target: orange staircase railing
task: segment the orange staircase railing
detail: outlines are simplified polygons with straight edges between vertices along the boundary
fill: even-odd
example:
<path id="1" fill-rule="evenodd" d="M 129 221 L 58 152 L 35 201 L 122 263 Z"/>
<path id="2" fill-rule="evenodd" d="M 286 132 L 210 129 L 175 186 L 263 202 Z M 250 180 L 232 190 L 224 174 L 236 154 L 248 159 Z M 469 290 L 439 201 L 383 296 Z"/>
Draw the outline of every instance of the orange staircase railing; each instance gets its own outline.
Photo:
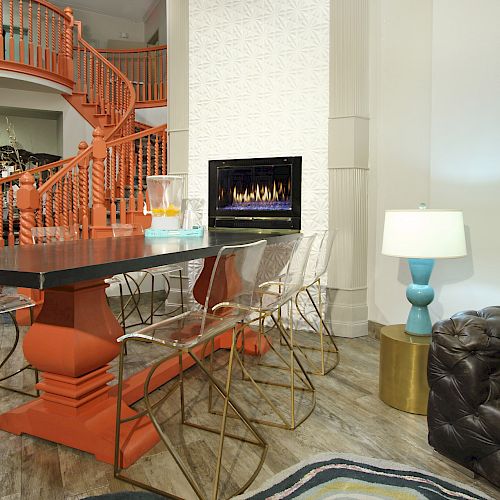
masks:
<path id="1" fill-rule="evenodd" d="M 0 20 L 8 16 L 8 23 L 0 28 L 0 69 L 28 74 L 50 80 L 71 88 L 73 71 L 72 64 L 72 39 L 73 33 L 71 9 L 67 8 L 63 11 L 44 0 L 0 0 Z"/>
<path id="2" fill-rule="evenodd" d="M 166 102 L 166 81 L 162 78 L 166 70 L 166 46 L 143 51 L 145 63 L 139 62 L 134 71 L 123 55 L 115 57 L 118 67 L 105 57 L 82 38 L 81 23 L 73 19 L 72 10 L 67 8 L 61 11 L 44 0 L 0 0 L 0 20 L 8 3 L 9 23 L 5 40 L 0 32 L 0 68 L 36 75 L 65 83 L 73 88 L 73 94 L 67 97 L 95 127 L 92 144 L 81 142 L 76 156 L 0 179 L 3 209 L 4 230 L 0 238 L 0 245 L 5 244 L 4 234 L 9 245 L 15 244 L 17 221 L 19 228 L 19 244 L 32 244 L 31 231 L 32 227 L 76 225 L 81 228 L 81 238 L 110 235 L 110 224 L 117 220 L 147 224 L 147 217 L 143 215 L 143 206 L 146 198 L 144 176 L 152 174 L 165 174 L 167 170 L 167 142 L 166 125 L 151 128 L 146 125 L 135 122 L 136 92 L 138 82 L 129 79 L 135 75 L 142 79 L 146 89 L 140 88 L 142 99 Z M 16 31 L 24 35 L 16 38 Z"/>
<path id="3" fill-rule="evenodd" d="M 163 106 L 167 105 L 167 45 L 137 49 L 126 50 L 104 49 L 99 49 L 99 52 L 124 74 L 133 84 L 136 94 L 136 107 L 139 108 Z"/>

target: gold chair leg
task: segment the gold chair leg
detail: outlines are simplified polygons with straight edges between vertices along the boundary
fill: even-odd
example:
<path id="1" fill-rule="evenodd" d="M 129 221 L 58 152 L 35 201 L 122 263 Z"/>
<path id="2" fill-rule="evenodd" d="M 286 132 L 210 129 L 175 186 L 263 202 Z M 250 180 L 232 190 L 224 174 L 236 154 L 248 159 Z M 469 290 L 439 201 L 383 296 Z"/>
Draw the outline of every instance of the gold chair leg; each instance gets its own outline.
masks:
<path id="1" fill-rule="evenodd" d="M 326 324 L 322 312 L 322 308 L 321 285 L 319 277 L 315 282 L 303 288 L 296 294 L 295 301 L 295 307 L 303 319 L 315 333 L 319 338 L 319 347 L 304 344 L 295 342 L 294 346 L 308 364 L 310 368 L 307 373 L 319 375 L 325 375 L 332 371 L 338 364 L 340 359 L 339 350 L 335 342 L 334 337 L 330 330 Z M 314 309 L 319 321 L 319 325 L 317 329 L 306 316 L 299 303 L 300 294 L 305 292 Z M 309 357 L 307 351 L 315 352 L 320 352 L 320 361 L 319 365 Z M 318 303 L 317 305 L 309 289 L 316 284 L 318 288 Z M 327 367 L 327 358 L 329 354 L 335 356 L 335 359 L 331 365 Z M 325 346 L 325 342 L 329 342 L 330 346 Z"/>
<path id="2" fill-rule="evenodd" d="M 314 385 L 294 351 L 290 342 L 284 335 L 283 338 L 284 345 L 288 348 L 290 357 L 287 361 L 280 353 L 276 352 L 285 365 L 285 367 L 278 367 L 289 370 L 290 378 L 290 383 L 288 384 L 266 380 L 261 380 L 253 377 L 244 364 L 244 354 L 240 357 L 238 351 L 235 352 L 236 359 L 239 364 L 244 375 L 244 380 L 252 384 L 257 393 L 263 398 L 282 423 L 269 420 L 261 419 L 250 417 L 249 420 L 254 423 L 292 430 L 299 426 L 302 423 L 311 415 L 316 403 L 315 390 Z M 264 390 L 260 387 L 262 384 L 286 388 L 290 391 L 290 402 L 291 418 L 287 418 L 285 415 Z M 298 390 L 310 392 L 312 395 L 311 408 L 304 416 L 297 420 L 295 412 L 295 392 Z M 283 327 L 272 314 L 270 315 L 282 336 Z M 295 380 L 295 376 L 299 377 L 305 385 L 304 387 L 297 387 Z M 212 411 L 215 413 L 221 414 L 220 411 Z M 271 342 L 271 348 L 274 349 Z"/>
<path id="3" fill-rule="evenodd" d="M 15 311 L 7 313 L 11 319 L 15 330 L 15 337 L 14 342 L 11 348 L 0 364 L 0 369 L 4 366 L 14 353 L 16 351 L 20 337 L 20 330 L 15 315 Z M 38 370 L 29 364 L 7 375 L 0 378 L 0 383 L 16 376 L 28 369 L 33 369 L 35 372 L 35 387 L 38 382 Z M 0 389 L 6 390 L 31 397 L 39 397 L 39 390 L 35 388 L 35 394 L 7 386 L 0 385 Z M 32 321 L 32 308 L 30 308 L 30 318 Z"/>

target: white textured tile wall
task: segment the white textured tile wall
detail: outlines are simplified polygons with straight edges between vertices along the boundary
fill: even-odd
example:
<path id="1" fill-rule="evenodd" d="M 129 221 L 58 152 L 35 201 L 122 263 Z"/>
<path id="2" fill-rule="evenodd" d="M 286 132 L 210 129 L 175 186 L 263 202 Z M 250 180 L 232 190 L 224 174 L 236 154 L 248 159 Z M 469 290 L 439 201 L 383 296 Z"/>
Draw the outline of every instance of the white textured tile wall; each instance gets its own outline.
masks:
<path id="1" fill-rule="evenodd" d="M 303 229 L 309 232 L 328 228 L 328 106 L 329 0 L 190 0 L 189 81 L 190 90 L 189 157 L 190 197 L 206 197 L 208 192 L 208 161 L 212 159 L 298 155 L 303 156 Z"/>
<path id="2" fill-rule="evenodd" d="M 189 197 L 208 197 L 208 161 L 214 159 L 297 155 L 303 157 L 302 228 L 307 233 L 328 229 L 328 110 L 329 88 L 329 0 L 190 0 L 189 51 Z"/>

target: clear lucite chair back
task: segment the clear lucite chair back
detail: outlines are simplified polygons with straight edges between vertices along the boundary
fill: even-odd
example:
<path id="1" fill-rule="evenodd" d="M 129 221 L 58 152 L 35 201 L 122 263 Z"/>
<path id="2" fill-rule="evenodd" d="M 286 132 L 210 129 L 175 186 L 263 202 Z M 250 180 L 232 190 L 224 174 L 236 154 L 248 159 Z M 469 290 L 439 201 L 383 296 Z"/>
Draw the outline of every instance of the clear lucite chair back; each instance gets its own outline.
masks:
<path id="1" fill-rule="evenodd" d="M 79 228 L 76 226 L 54 226 L 50 227 L 35 227 L 31 229 L 33 244 L 44 244 L 58 242 L 71 241 L 79 239 Z"/>
<path id="2" fill-rule="evenodd" d="M 248 312 L 245 308 L 252 307 L 258 269 L 266 246 L 266 241 L 262 240 L 257 242 L 249 244 L 222 247 L 218 254 L 210 278 L 203 313 L 203 323 L 200 335 L 204 334 L 205 319 L 211 312 L 213 307 L 224 302 L 244 306 L 240 309 L 236 307 L 218 308 L 215 314 L 224 317 L 234 323 L 244 319 Z"/>
<path id="3" fill-rule="evenodd" d="M 117 223 L 111 225 L 113 237 L 122 237 L 135 235 L 143 233 L 143 227 L 138 225 L 132 224 L 125 224 Z"/>
<path id="4" fill-rule="evenodd" d="M 311 274 L 306 277 L 312 282 L 315 281 L 326 273 L 331 256 L 334 241 L 338 231 L 337 229 L 329 230 L 325 231 L 317 236 L 319 239 L 319 243 L 317 251 L 316 260 L 313 268 Z"/>
<path id="5" fill-rule="evenodd" d="M 284 276 L 283 276 L 281 288 L 281 300 L 287 300 L 299 290 L 303 285 L 306 269 L 315 235 L 311 235 L 309 236 L 303 236 L 297 240 L 293 250 Z"/>

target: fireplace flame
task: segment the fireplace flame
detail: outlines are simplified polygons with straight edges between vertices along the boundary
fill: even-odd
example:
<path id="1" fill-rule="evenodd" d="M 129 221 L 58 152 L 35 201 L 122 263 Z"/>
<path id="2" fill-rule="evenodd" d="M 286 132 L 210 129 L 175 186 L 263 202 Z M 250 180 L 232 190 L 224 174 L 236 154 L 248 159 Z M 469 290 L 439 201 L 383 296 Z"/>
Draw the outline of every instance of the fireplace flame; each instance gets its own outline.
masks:
<path id="1" fill-rule="evenodd" d="M 265 185 L 258 184 L 250 189 L 246 188 L 243 192 L 237 190 L 236 185 L 233 189 L 232 194 L 233 202 L 241 203 L 248 202 L 269 202 L 284 201 L 288 200 L 288 196 L 282 183 L 280 181 L 277 185 L 275 180 L 272 187 L 272 188 Z M 222 192 L 220 196 L 224 196 Z"/>

